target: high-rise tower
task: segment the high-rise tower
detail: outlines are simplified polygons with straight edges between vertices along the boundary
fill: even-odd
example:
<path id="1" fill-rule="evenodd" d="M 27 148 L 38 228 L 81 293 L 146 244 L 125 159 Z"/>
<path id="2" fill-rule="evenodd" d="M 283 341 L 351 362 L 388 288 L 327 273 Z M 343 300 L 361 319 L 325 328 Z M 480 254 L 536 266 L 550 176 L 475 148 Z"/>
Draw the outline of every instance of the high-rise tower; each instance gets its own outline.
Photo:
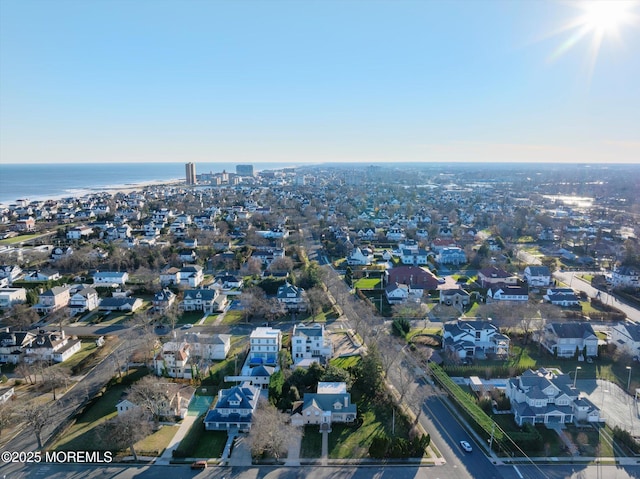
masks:
<path id="1" fill-rule="evenodd" d="M 195 164 L 191 162 L 185 164 L 186 172 L 186 184 L 189 185 L 195 185 L 196 183 L 196 173 Z"/>

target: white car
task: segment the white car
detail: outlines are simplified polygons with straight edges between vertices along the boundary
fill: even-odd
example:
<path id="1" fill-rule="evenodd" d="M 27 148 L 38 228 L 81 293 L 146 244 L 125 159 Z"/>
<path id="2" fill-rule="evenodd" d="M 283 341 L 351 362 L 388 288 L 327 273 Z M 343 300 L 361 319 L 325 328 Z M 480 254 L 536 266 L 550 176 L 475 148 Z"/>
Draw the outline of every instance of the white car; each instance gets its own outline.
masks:
<path id="1" fill-rule="evenodd" d="M 463 450 L 467 452 L 472 452 L 472 447 L 469 442 L 462 440 L 461 442 L 460 440 L 460 445 Z"/>

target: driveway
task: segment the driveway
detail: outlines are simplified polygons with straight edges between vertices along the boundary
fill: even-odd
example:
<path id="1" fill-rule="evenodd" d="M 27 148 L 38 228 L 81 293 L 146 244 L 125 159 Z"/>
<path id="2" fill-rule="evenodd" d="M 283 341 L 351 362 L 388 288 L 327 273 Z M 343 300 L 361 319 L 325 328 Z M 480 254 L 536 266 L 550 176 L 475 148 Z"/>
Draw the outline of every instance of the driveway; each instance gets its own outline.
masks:
<path id="1" fill-rule="evenodd" d="M 608 381 L 602 380 L 587 379 L 583 380 L 578 379 L 577 384 L 578 389 L 597 407 L 601 409 L 601 414 L 607 424 L 611 427 L 617 426 L 628 431 L 633 435 L 640 436 L 640 419 L 638 407 L 638 402 L 621 388 L 615 384 Z"/>

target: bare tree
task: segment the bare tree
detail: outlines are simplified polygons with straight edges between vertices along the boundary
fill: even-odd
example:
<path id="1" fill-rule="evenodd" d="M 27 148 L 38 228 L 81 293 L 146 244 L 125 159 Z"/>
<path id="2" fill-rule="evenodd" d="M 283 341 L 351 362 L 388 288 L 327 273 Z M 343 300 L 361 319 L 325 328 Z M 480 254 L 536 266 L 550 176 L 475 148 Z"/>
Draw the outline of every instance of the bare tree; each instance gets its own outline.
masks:
<path id="1" fill-rule="evenodd" d="M 16 304 L 11 310 L 10 314 L 3 319 L 4 324 L 16 330 L 26 330 L 34 323 L 40 320 L 39 315 L 31 308 L 25 304 Z"/>
<path id="2" fill-rule="evenodd" d="M 137 407 L 119 414 L 111 420 L 105 422 L 99 426 L 98 435 L 107 448 L 121 450 L 128 447 L 133 457 L 137 462 L 138 458 L 135 448 L 135 443 L 147 436 L 151 431 L 150 413 L 141 407 Z"/>
<path id="3" fill-rule="evenodd" d="M 52 393 L 54 402 L 57 398 L 56 391 L 68 382 L 68 373 L 62 369 L 50 367 L 43 371 L 43 383 L 46 389 L 49 389 Z"/>
<path id="4" fill-rule="evenodd" d="M 330 302 L 327 296 L 327 294 L 321 286 L 315 286 L 307 291 L 307 297 L 309 301 L 309 308 L 311 313 L 314 317 L 324 310 L 330 306 Z"/>
<path id="5" fill-rule="evenodd" d="M 264 290 L 258 287 L 250 287 L 243 291 L 240 296 L 240 300 L 243 307 L 243 313 L 247 323 L 251 317 L 262 315 L 264 313 L 266 300 Z"/>
<path id="6" fill-rule="evenodd" d="M 14 404 L 10 401 L 6 401 L 0 404 L 0 437 L 4 430 L 12 425 L 15 421 L 15 408 Z"/>
<path id="7" fill-rule="evenodd" d="M 56 413 L 55 408 L 50 405 L 45 405 L 33 403 L 28 403 L 21 406 L 21 407 L 18 411 L 18 415 L 25 425 L 34 432 L 37 440 L 39 449 L 43 448 L 42 435 L 44 429 L 50 422 Z"/>
<path id="8" fill-rule="evenodd" d="M 292 259 L 286 256 L 285 257 L 279 258 L 274 259 L 269 265 L 268 270 L 272 272 L 291 272 L 294 265 Z"/>
<path id="9" fill-rule="evenodd" d="M 301 428 L 294 426 L 290 423 L 290 416 L 281 412 L 274 406 L 266 401 L 261 401 L 254 416 L 251 429 L 248 437 L 253 456 L 259 456 L 265 453 L 278 460 L 287 452 L 288 446 L 296 441 L 300 441 L 302 434 Z"/>
<path id="10" fill-rule="evenodd" d="M 177 384 L 168 382 L 151 376 L 145 376 L 130 387 L 127 399 L 149 413 L 157 425 L 161 417 L 167 414 L 170 405 L 174 399 L 178 391 L 179 387 Z"/>
<path id="11" fill-rule="evenodd" d="M 15 370 L 19 375 L 26 379 L 29 384 L 35 384 L 36 378 L 31 376 L 33 373 L 31 365 L 23 361 L 21 361 L 16 365 Z"/>
<path id="12" fill-rule="evenodd" d="M 396 363 L 392 375 L 395 380 L 395 385 L 397 390 L 400 395 L 399 399 L 399 403 L 402 403 L 405 397 L 409 391 L 411 386 L 413 382 L 413 378 L 411 376 L 407 371 L 405 367 L 401 364 Z"/>

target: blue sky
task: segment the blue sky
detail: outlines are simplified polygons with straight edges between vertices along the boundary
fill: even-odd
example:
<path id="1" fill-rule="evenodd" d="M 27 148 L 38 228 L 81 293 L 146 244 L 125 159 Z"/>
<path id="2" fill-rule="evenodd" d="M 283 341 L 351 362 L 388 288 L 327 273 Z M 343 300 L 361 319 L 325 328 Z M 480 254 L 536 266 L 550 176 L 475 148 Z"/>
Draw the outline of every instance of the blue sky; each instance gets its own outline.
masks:
<path id="1" fill-rule="evenodd" d="M 640 5 L 633 4 L 617 35 L 605 34 L 594 65 L 590 51 L 593 34 L 589 32 L 561 55 L 557 53 L 578 29 L 558 30 L 582 14 L 572 2 L 544 1 L 298 1 L 112 0 L 108 1 L 0 0 L 0 163 L 52 162 L 213 161 L 247 162 L 442 161 L 640 162 Z"/>

